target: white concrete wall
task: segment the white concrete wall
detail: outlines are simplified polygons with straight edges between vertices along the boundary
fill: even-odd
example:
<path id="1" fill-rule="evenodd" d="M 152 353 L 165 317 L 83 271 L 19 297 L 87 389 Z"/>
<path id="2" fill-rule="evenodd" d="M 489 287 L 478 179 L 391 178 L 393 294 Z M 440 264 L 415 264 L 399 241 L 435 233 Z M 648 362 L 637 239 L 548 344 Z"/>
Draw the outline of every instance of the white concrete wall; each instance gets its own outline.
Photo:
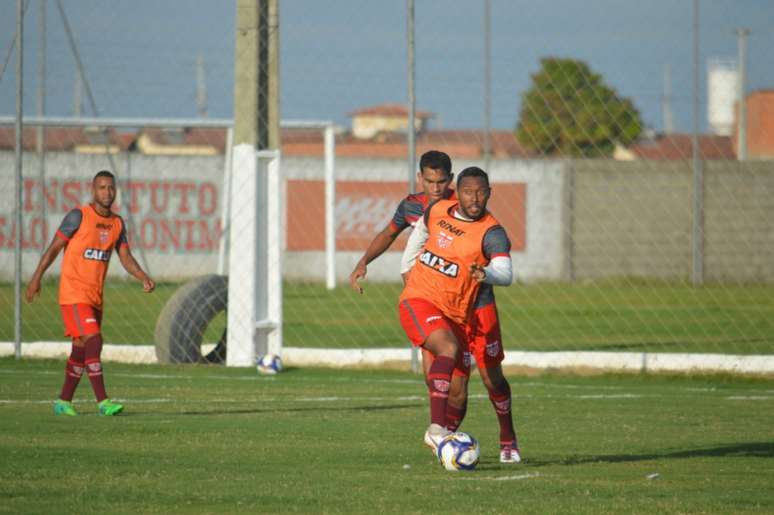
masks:
<path id="1" fill-rule="evenodd" d="M 116 174 L 119 179 L 118 211 L 134 229 L 133 252 L 142 265 L 146 266 L 156 279 L 176 280 L 215 272 L 217 267 L 224 157 L 188 157 L 129 155 L 115 155 Z M 495 193 L 498 183 L 518 182 L 526 184 L 526 247 L 512 254 L 518 279 L 524 281 L 542 278 L 561 278 L 563 264 L 562 229 L 563 212 L 562 189 L 565 179 L 565 165 L 561 162 L 539 161 L 493 161 L 490 173 Z M 24 277 L 28 278 L 66 212 L 73 206 L 90 200 L 89 184 L 95 172 L 112 167 L 106 156 L 65 153 L 49 153 L 46 162 L 46 182 L 54 199 L 54 207 L 47 210 L 48 234 L 44 241 L 39 219 L 41 215 L 37 156 L 33 154 L 25 154 L 24 175 L 34 185 L 25 187 L 25 238 L 33 244 L 23 251 Z M 0 193 L 0 280 L 11 280 L 13 276 L 13 181 L 14 153 L 0 152 L 0 168 L 3 172 Z M 336 179 L 349 181 L 404 182 L 408 193 L 408 173 L 405 160 L 339 158 L 336 162 Z M 325 280 L 325 257 L 322 251 L 285 252 L 284 276 L 290 279 Z M 286 158 L 281 162 L 283 179 L 324 180 L 324 162 L 322 158 Z M 369 267 L 369 279 L 373 281 L 397 281 L 401 252 L 388 252 Z M 362 251 L 338 252 L 336 259 L 336 280 L 345 281 Z M 116 258 L 110 268 L 110 276 L 127 277 Z M 386 225 L 396 206 L 390 206 L 378 214 Z M 454 161 L 454 172 L 481 162 Z M 46 276 L 57 276 L 61 259 L 57 261 Z"/>

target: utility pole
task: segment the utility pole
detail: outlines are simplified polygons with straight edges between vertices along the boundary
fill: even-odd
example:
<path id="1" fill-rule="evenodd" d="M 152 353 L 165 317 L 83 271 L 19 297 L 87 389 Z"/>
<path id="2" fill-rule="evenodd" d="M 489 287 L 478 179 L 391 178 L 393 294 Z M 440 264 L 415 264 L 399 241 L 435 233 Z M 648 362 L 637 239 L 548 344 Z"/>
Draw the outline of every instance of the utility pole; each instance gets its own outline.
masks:
<path id="1" fill-rule="evenodd" d="M 14 221 L 16 229 L 14 240 L 14 262 L 15 266 L 14 281 L 14 337 L 15 359 L 21 359 L 22 326 L 21 282 L 22 270 L 22 248 L 21 244 L 23 233 L 22 201 L 23 183 L 23 51 L 23 25 L 24 11 L 23 0 L 17 0 L 16 39 L 16 110 L 15 133 L 15 180 Z"/>
<path id="2" fill-rule="evenodd" d="M 415 193 L 416 156 L 415 106 L 415 28 L 414 21 L 415 11 L 414 0 L 407 0 L 407 41 L 408 109 L 408 124 L 407 128 L 408 148 L 407 164 L 408 172 L 408 189 L 409 193 Z M 419 373 L 420 369 L 419 355 L 417 348 L 412 346 L 411 355 L 411 370 L 415 373 Z"/>
<path id="3" fill-rule="evenodd" d="M 703 246 L 703 228 L 704 224 L 703 207 L 704 190 L 703 173 L 703 168 L 699 151 L 699 9 L 699 0 L 693 0 L 693 123 L 692 146 L 692 195 L 693 199 L 692 212 L 692 230 L 691 234 L 692 254 L 692 264 L 691 271 L 692 285 L 697 286 L 703 284 L 703 268 L 704 263 Z"/>
<path id="4" fill-rule="evenodd" d="M 257 355 L 281 351 L 281 273 L 278 190 L 279 162 L 279 14 L 277 0 L 236 0 L 236 27 L 233 149 L 232 154 L 232 197 L 229 230 L 238 232 L 240 238 L 229 238 L 229 278 L 227 321 L 227 347 L 226 362 L 228 366 L 252 366 Z"/>
<path id="5" fill-rule="evenodd" d="M 268 0 L 268 10 L 266 22 L 267 58 L 268 62 L 266 68 L 268 75 L 266 81 L 268 89 L 268 117 L 267 121 L 268 133 L 268 148 L 275 150 L 280 149 L 280 91 L 279 54 L 280 35 L 279 8 L 279 0 Z"/>
<path id="6" fill-rule="evenodd" d="M 747 37 L 750 33 L 750 29 L 740 28 L 736 30 L 738 45 L 738 79 L 737 104 L 738 108 L 737 127 L 737 159 L 744 162 L 747 158 L 747 139 L 746 135 L 747 121 L 746 95 L 745 91 L 746 87 L 746 65 Z"/>
<path id="7" fill-rule="evenodd" d="M 46 59 L 47 43 L 46 34 L 47 30 L 46 23 L 46 5 L 48 0 L 39 0 L 39 4 L 40 8 L 38 22 L 39 41 L 38 56 L 37 116 L 42 119 L 46 113 Z M 47 205 L 45 192 L 46 190 L 46 145 L 45 128 L 41 123 L 36 129 L 36 149 L 38 153 L 39 159 L 40 205 L 43 222 L 42 229 L 42 241 L 48 241 L 48 234 Z"/>
<path id="8" fill-rule="evenodd" d="M 415 11 L 414 4 L 414 0 L 407 0 L 407 47 L 408 103 L 407 138 L 408 154 L 407 158 L 408 166 L 408 175 L 409 193 L 415 193 L 415 176 L 416 140 L 415 119 L 416 115 L 415 111 L 416 107 L 415 92 L 415 34 L 414 17 Z"/>
<path id="9" fill-rule="evenodd" d="M 483 146 L 484 169 L 489 172 L 492 149 L 491 148 L 491 43 L 490 14 L 490 0 L 484 0 L 484 101 L 484 123 Z"/>

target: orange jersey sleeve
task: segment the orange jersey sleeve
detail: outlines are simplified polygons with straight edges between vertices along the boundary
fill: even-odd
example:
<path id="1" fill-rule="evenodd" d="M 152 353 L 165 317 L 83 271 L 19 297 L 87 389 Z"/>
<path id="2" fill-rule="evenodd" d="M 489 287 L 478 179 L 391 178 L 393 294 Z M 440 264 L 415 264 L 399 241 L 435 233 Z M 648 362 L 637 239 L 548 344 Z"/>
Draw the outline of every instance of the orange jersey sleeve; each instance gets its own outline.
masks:
<path id="1" fill-rule="evenodd" d="M 459 323 L 464 323 L 470 315 L 480 284 L 470 275 L 469 266 L 475 263 L 484 267 L 489 261 L 484 252 L 483 245 L 484 237 L 490 228 L 499 225 L 496 219 L 488 212 L 480 219 L 473 221 L 458 220 L 453 214 L 457 204 L 457 200 L 442 200 L 431 206 L 425 216 L 428 233 L 428 238 L 423 249 L 419 254 L 400 299 L 421 298 L 432 302 L 449 318 Z"/>
<path id="2" fill-rule="evenodd" d="M 76 227 L 60 228 L 56 235 L 67 241 L 62 262 L 59 292 L 59 304 L 88 304 L 98 308 L 102 307 L 104 281 L 113 250 L 126 243 L 126 239 L 123 221 L 121 217 L 112 213 L 106 217 L 99 215 L 90 204 L 79 208 L 81 213 L 80 224 Z"/>

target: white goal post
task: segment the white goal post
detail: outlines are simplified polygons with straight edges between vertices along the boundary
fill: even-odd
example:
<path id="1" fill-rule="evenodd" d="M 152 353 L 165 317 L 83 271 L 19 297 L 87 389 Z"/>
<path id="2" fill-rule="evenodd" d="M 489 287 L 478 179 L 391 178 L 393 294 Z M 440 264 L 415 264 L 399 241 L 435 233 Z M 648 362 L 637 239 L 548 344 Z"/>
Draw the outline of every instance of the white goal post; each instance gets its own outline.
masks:
<path id="1" fill-rule="evenodd" d="M 229 279 L 227 325 L 227 338 L 228 346 L 226 362 L 228 366 L 254 366 L 256 356 L 268 353 L 280 353 L 282 346 L 282 308 L 281 231 L 282 223 L 280 177 L 280 152 L 276 150 L 256 151 L 254 146 L 247 144 L 234 146 L 229 229 Z"/>

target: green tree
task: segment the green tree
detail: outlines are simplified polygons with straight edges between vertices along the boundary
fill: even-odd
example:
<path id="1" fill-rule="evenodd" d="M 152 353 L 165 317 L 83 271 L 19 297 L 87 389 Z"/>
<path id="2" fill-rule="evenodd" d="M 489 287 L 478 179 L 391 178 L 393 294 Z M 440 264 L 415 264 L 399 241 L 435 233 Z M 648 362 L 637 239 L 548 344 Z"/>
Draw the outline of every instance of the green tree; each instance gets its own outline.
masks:
<path id="1" fill-rule="evenodd" d="M 516 135 L 520 143 L 530 150 L 543 154 L 551 154 L 594 157 L 612 155 L 616 142 L 626 146 L 636 139 L 643 128 L 639 113 L 629 99 L 619 97 L 615 91 L 604 83 L 600 75 L 593 72 L 587 64 L 580 60 L 553 58 L 543 58 L 541 70 L 532 76 L 532 86 L 524 95 Z"/>

